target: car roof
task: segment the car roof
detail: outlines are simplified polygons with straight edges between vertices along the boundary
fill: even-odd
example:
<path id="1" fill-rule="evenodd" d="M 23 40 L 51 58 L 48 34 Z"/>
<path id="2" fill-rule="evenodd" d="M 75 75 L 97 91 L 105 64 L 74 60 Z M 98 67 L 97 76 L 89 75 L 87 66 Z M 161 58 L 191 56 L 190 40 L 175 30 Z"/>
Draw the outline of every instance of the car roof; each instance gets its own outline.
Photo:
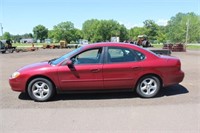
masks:
<path id="1" fill-rule="evenodd" d="M 155 54 L 148 50 L 133 44 L 127 43 L 126 43 L 118 42 L 120 43 L 116 42 L 99 42 L 101 43 L 96 43 L 83 45 L 84 50 L 85 49 L 88 49 L 98 47 L 109 47 L 107 46 L 116 47 L 121 47 L 133 49 L 143 53 L 147 56 L 157 57 L 156 54 Z"/>
<path id="2" fill-rule="evenodd" d="M 128 43 L 124 43 L 110 42 L 101 42 L 99 43 L 87 44 L 83 46 L 88 48 L 89 47 L 102 47 L 111 46 L 116 47 L 114 46 L 118 47 L 116 46 L 127 47 L 138 47 L 138 46 Z"/>
<path id="3" fill-rule="evenodd" d="M 144 49 L 136 45 L 128 43 L 126 43 L 118 42 L 120 43 L 116 42 L 99 42 L 101 43 L 96 43 L 83 45 L 83 47 L 87 48 L 85 49 L 89 48 L 102 47 L 109 47 L 107 46 L 116 47 L 121 47 L 130 48 L 141 51 L 142 50 L 143 52 Z"/>

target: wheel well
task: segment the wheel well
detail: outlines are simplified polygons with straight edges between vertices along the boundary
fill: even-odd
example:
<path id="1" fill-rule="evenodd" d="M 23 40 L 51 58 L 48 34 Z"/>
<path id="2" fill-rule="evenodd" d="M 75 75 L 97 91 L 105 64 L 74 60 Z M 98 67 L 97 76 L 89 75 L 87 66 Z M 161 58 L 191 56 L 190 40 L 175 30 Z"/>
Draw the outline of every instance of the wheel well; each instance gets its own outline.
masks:
<path id="1" fill-rule="evenodd" d="M 163 87 L 163 83 L 162 79 L 159 75 L 150 73 L 148 74 L 142 75 L 138 80 L 136 84 L 137 87 L 139 80 L 140 82 L 140 79 L 146 76 L 154 76 L 158 78 L 160 82 L 161 87 Z"/>
<path id="2" fill-rule="evenodd" d="M 56 87 L 53 81 L 49 78 L 45 76 L 41 75 L 38 75 L 34 76 L 28 79 L 28 81 L 26 83 L 26 90 L 25 90 L 27 93 L 28 85 L 33 79 L 38 78 L 44 78 L 50 81 L 55 89 L 56 92 Z"/>

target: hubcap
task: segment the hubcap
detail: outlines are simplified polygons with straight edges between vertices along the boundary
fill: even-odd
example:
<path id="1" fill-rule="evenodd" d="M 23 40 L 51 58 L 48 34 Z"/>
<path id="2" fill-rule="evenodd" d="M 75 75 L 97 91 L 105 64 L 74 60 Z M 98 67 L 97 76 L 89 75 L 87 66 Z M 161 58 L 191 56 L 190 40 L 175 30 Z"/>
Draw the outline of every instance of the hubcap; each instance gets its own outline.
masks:
<path id="1" fill-rule="evenodd" d="M 48 85 L 44 82 L 40 81 L 39 81 L 35 83 L 34 83 L 32 87 L 32 91 L 34 96 L 40 99 L 43 99 L 48 96 L 50 90 Z"/>
<path id="2" fill-rule="evenodd" d="M 140 87 L 142 93 L 146 95 L 151 95 L 155 93 L 158 87 L 157 83 L 154 79 L 150 78 L 146 78 L 148 79 L 145 79 L 141 82 Z"/>

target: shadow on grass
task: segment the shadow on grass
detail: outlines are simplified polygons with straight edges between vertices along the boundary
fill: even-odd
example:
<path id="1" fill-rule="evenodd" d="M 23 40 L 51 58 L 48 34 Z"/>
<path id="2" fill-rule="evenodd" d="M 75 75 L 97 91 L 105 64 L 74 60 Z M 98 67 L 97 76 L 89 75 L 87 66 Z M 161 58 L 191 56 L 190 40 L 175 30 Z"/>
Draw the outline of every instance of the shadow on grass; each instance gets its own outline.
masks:
<path id="1" fill-rule="evenodd" d="M 136 92 L 128 91 L 130 92 L 121 92 L 117 91 L 119 92 L 103 92 L 97 93 L 99 92 L 91 93 L 87 93 L 89 92 L 83 93 L 70 93 L 58 94 L 51 99 L 50 101 L 70 100 L 94 100 L 111 99 L 121 99 L 134 98 L 138 98 L 138 94 L 137 96 Z M 162 89 L 159 93 L 155 98 L 158 98 L 166 96 L 172 96 L 184 94 L 189 93 L 189 92 L 184 86 L 177 84 L 179 85 L 175 85 L 168 87 L 162 88 Z M 18 98 L 22 100 L 31 100 L 29 96 L 25 93 L 20 93 L 19 97 Z"/>

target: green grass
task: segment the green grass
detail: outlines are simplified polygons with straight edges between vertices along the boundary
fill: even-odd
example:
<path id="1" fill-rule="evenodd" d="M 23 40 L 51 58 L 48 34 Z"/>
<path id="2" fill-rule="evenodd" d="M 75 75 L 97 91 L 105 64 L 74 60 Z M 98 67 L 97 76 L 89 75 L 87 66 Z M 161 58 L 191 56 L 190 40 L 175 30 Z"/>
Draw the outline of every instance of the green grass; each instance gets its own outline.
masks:
<path id="1" fill-rule="evenodd" d="M 21 47 L 32 47 L 32 44 L 30 43 L 25 44 L 27 43 L 13 43 L 12 46 Z M 37 47 L 42 47 L 44 45 L 42 44 L 38 44 L 34 43 L 34 46 Z"/>
<path id="2" fill-rule="evenodd" d="M 13 43 L 12 45 L 17 47 L 18 48 L 28 47 L 32 47 L 32 44 L 30 43 Z M 45 43 L 34 43 L 34 47 L 43 47 L 43 45 L 47 44 Z M 53 44 L 56 45 L 60 45 L 58 44 Z"/>
<path id="3" fill-rule="evenodd" d="M 200 50 L 200 44 L 198 45 L 188 45 L 187 44 L 186 49 L 191 50 Z"/>
<path id="4" fill-rule="evenodd" d="M 164 46 L 161 44 L 152 44 L 154 48 L 162 48 Z"/>

